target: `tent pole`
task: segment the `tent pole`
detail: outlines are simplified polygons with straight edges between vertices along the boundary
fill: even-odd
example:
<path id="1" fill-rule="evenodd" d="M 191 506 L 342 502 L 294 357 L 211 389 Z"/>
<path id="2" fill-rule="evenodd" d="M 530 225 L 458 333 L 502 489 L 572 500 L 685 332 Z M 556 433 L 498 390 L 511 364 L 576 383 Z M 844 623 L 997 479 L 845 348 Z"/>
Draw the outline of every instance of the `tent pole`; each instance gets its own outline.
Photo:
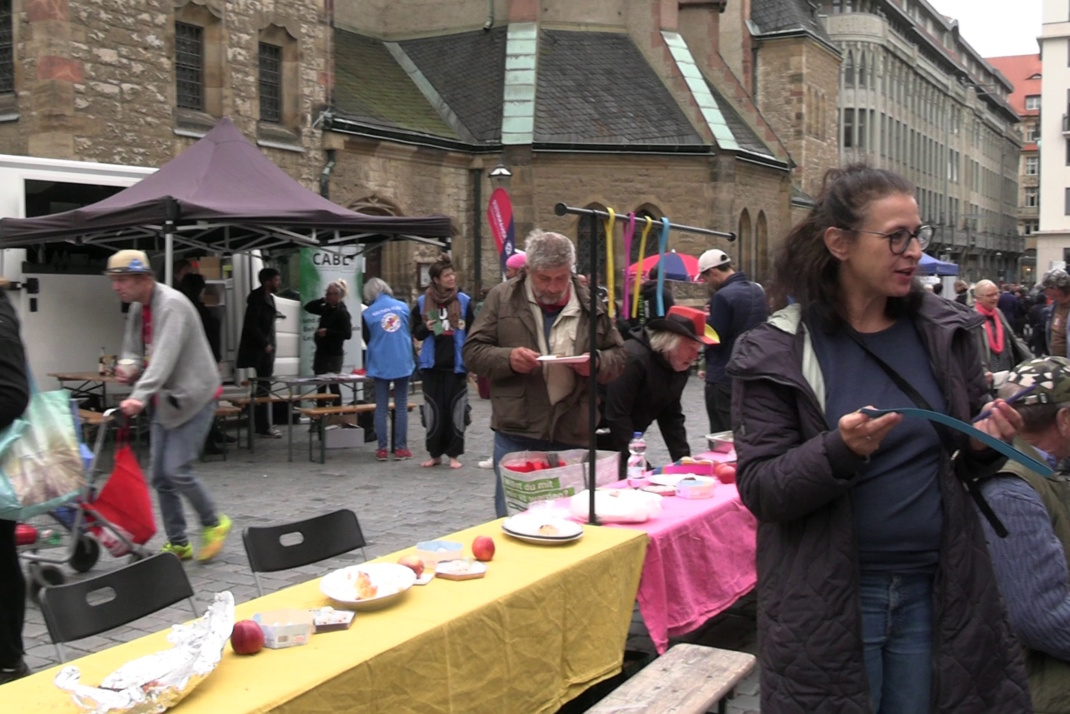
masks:
<path id="1" fill-rule="evenodd" d="M 164 224 L 165 246 L 165 284 L 171 287 L 173 280 L 173 260 L 174 224 L 173 220 L 168 219 Z"/>

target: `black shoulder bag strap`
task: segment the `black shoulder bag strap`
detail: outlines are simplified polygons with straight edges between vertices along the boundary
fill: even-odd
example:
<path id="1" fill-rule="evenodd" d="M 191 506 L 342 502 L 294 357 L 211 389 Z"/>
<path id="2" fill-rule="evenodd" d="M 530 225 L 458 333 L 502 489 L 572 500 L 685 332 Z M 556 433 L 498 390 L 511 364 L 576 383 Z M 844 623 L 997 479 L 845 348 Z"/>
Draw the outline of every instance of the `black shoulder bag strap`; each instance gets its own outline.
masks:
<path id="1" fill-rule="evenodd" d="M 845 326 L 845 331 L 857 345 L 875 361 L 901 391 L 918 407 L 930 411 L 934 411 L 927 401 L 911 384 L 861 340 L 852 328 Z M 953 469 L 981 512 L 1000 538 L 1005 538 L 1009 533 L 985 499 L 976 484 L 958 475 L 957 469 Z M 953 459 L 958 449 L 950 435 L 943 425 L 935 423 L 932 424 L 949 456 Z"/>

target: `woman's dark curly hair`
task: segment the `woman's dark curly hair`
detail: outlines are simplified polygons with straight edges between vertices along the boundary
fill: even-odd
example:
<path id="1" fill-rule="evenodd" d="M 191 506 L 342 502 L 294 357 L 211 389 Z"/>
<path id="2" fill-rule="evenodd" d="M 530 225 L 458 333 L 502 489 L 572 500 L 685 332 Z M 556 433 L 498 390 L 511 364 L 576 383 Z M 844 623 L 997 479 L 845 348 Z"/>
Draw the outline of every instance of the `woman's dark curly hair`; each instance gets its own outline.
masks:
<path id="1" fill-rule="evenodd" d="M 893 172 L 859 163 L 825 172 L 821 191 L 807 217 L 792 228 L 778 252 L 769 291 L 771 308 L 780 309 L 794 299 L 806 310 L 815 309 L 833 324 L 838 323 L 843 305 L 843 296 L 839 276 L 840 262 L 829 251 L 824 242 L 824 234 L 829 227 L 856 229 L 864 223 L 866 209 L 871 202 L 896 194 L 915 195 L 916 188 L 913 183 Z M 914 312 L 922 300 L 922 288 L 916 283 L 906 298 L 889 298 L 887 312 L 893 316 Z"/>

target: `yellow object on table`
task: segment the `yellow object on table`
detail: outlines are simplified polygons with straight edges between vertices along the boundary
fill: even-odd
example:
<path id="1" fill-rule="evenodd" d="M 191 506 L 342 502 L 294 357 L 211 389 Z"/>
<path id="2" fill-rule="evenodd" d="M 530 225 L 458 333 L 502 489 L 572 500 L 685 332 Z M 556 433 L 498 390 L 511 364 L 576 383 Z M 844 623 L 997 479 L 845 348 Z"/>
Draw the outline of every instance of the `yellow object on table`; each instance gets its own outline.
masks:
<path id="1" fill-rule="evenodd" d="M 349 630 L 314 635 L 308 645 L 238 657 L 228 646 L 218 667 L 177 709 L 180 714 L 260 712 L 363 712 L 389 714 L 404 712 L 508 713 L 527 714 L 553 711 L 594 684 L 620 671 L 647 542 L 645 532 L 587 526 L 582 540 L 564 545 L 542 546 L 515 541 L 502 533 L 499 519 L 444 537 L 464 543 L 467 551 L 476 535 L 493 535 L 497 548 L 485 578 L 460 582 L 433 579 L 428 585 L 411 588 L 397 603 L 376 612 L 358 612 Z M 53 685 L 58 666 L 4 686 L 0 694 L 0 710 L 16 712 L 79 712 L 68 695 Z M 128 660 L 169 647 L 163 631 L 77 660 L 84 683 L 95 684 Z M 329 604 L 315 579 L 237 606 L 236 619 L 250 619 L 255 613 L 280 608 L 312 608 Z M 378 559 L 388 563 L 415 551 L 415 547 Z"/>

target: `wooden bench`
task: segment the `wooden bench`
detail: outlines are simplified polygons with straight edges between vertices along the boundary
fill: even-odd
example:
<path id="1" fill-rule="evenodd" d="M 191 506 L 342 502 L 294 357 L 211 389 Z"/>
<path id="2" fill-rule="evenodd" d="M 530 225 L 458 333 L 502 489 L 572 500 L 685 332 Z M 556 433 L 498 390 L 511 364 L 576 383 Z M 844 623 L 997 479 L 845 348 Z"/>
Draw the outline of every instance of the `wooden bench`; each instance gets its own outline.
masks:
<path id="1" fill-rule="evenodd" d="M 589 709 L 586 714 L 617 714 L 641 712 L 645 714 L 704 714 L 716 706 L 719 713 L 724 714 L 726 710 L 726 699 L 731 697 L 735 686 L 756 668 L 756 657 L 746 653 L 690 644 L 679 644 L 674 646 Z"/>
<path id="2" fill-rule="evenodd" d="M 339 399 L 338 395 L 331 393 L 308 393 L 310 394 L 288 396 L 286 395 L 273 395 L 269 396 L 229 398 L 227 400 L 233 405 L 242 409 L 248 406 L 251 402 L 254 404 L 261 404 L 312 401 L 320 402 L 333 401 Z"/>
<path id="3" fill-rule="evenodd" d="M 226 426 L 228 419 L 239 419 L 244 412 L 244 408 L 217 403 L 214 415 L 214 424 L 224 436 L 221 446 L 223 460 L 226 461 L 228 453 L 228 446 L 226 438 L 227 431 Z M 237 440 L 236 447 L 240 449 L 240 444 L 241 428 L 237 430 Z M 212 431 L 209 432 L 208 440 L 212 439 Z M 201 460 L 204 461 L 204 451 L 202 450 Z"/>
<path id="4" fill-rule="evenodd" d="M 374 412 L 376 408 L 375 403 L 361 403 L 359 404 L 339 405 L 335 406 L 298 408 L 297 410 L 300 414 L 309 418 L 317 428 L 320 444 L 320 463 L 325 463 L 326 453 L 326 419 L 331 416 L 366 413 Z M 313 461 L 312 440 L 310 437 L 309 442 L 309 460 Z M 409 401 L 407 405 L 407 411 L 412 412 L 417 405 Z M 392 401 L 387 405 L 390 412 L 395 412 L 395 405 Z"/>

